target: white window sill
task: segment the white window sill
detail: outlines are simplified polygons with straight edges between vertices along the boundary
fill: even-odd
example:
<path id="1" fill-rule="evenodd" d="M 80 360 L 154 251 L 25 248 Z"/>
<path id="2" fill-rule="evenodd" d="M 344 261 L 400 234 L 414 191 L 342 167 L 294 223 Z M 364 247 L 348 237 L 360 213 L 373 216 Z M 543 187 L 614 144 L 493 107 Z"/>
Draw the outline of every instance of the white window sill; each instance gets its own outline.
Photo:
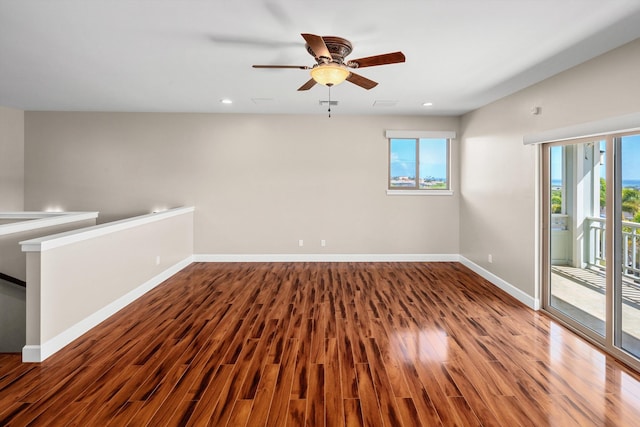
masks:
<path id="1" fill-rule="evenodd" d="M 386 194 L 389 195 L 415 196 L 452 196 L 454 193 L 450 190 L 386 190 Z"/>

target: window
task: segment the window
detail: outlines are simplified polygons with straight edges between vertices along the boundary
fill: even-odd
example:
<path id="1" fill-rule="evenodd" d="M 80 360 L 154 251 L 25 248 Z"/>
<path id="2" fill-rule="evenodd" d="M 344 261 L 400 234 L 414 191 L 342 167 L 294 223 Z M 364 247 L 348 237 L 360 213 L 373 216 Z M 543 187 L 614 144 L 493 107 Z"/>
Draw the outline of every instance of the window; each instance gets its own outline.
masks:
<path id="1" fill-rule="evenodd" d="M 395 138 L 391 137 L 389 141 L 389 161 L 388 190 L 413 191 L 420 191 L 424 193 L 440 193 L 445 192 L 450 193 L 449 148 L 449 138 Z"/>

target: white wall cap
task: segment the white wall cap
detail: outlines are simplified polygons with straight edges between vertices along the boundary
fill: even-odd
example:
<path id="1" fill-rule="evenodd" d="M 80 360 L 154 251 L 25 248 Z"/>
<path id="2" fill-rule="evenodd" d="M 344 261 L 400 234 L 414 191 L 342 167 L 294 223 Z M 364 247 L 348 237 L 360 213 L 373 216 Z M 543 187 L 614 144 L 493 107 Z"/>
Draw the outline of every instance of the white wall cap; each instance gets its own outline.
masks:
<path id="1" fill-rule="evenodd" d="M 23 252 L 40 252 L 78 242 L 106 235 L 142 225 L 147 224 L 192 212 L 194 212 L 195 207 L 181 207 L 134 217 L 121 220 L 52 235 L 20 242 Z"/>

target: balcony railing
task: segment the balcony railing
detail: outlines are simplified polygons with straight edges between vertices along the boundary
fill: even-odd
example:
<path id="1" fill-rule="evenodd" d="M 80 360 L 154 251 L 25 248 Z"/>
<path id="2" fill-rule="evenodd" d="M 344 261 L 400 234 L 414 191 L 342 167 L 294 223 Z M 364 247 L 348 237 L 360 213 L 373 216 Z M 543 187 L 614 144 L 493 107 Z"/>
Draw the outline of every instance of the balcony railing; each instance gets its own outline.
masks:
<path id="1" fill-rule="evenodd" d="M 586 251 L 588 255 L 588 264 L 592 267 L 603 270 L 606 266 L 606 259 L 605 255 L 606 251 L 605 220 L 604 218 L 589 217 L 586 218 L 589 238 L 586 242 L 587 247 Z"/>
<path id="2" fill-rule="evenodd" d="M 640 281 L 640 223 L 622 221 L 622 275 L 635 281 Z M 588 226 L 588 231 L 589 238 L 586 242 L 587 246 L 588 262 L 592 268 L 604 269 L 606 265 L 606 240 L 605 235 L 606 231 L 604 218 L 590 217 L 586 219 Z"/>

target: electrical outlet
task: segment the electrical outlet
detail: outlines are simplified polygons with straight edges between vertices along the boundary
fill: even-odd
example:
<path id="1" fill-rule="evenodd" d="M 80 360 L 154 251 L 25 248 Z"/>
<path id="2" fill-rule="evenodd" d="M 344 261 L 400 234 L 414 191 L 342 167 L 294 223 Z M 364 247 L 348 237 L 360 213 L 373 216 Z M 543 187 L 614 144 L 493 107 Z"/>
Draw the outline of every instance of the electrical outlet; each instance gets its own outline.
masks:
<path id="1" fill-rule="evenodd" d="M 493 254 L 488 254 L 488 262 L 491 263 L 493 262 L 492 255 Z"/>
<path id="2" fill-rule="evenodd" d="M 160 264 L 160 255 L 157 255 L 156 258 L 155 262 L 157 266 L 158 265 Z"/>
<path id="3" fill-rule="evenodd" d="M 301 238 L 298 242 L 298 246 L 301 247 L 305 246 L 304 245 L 304 243 L 302 239 Z"/>
<path id="4" fill-rule="evenodd" d="M 321 247 L 326 247 L 326 240 L 322 239 L 320 243 Z"/>

